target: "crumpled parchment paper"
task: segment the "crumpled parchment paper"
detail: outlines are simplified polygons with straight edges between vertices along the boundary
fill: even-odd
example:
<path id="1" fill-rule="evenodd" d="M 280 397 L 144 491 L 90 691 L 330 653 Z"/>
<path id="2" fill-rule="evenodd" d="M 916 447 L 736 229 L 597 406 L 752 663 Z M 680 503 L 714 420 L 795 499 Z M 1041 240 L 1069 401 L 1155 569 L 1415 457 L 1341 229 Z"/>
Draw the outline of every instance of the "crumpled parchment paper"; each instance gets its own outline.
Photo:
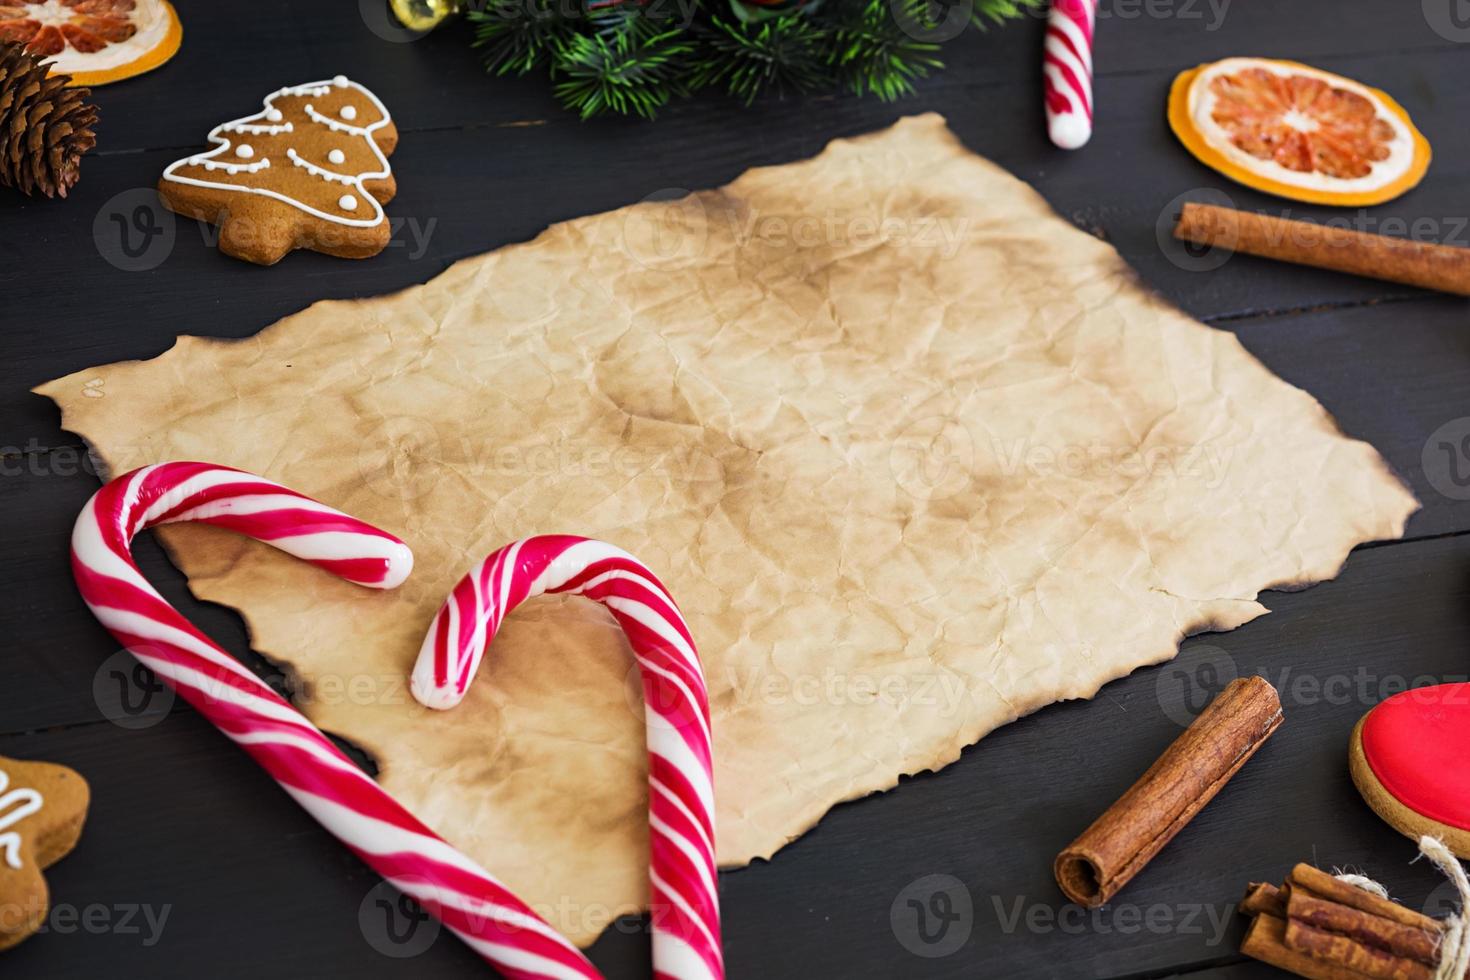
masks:
<path id="1" fill-rule="evenodd" d="M 643 558 L 682 603 L 704 658 L 714 708 L 719 856 L 730 867 L 775 853 L 839 802 L 893 787 L 900 775 L 942 767 L 991 730 L 1058 699 L 1091 697 L 1105 681 L 1171 657 L 1186 634 L 1234 628 L 1264 613 L 1259 591 L 1332 578 L 1355 543 L 1399 536 L 1416 502 L 1370 446 L 1344 437 L 1315 399 L 1273 376 L 1229 333 L 1204 327 L 1142 290 L 1114 249 L 1062 221 L 1032 189 L 965 149 L 929 114 L 859 139 L 839 140 L 810 161 L 753 170 L 724 188 L 555 225 L 532 242 L 464 260 L 428 284 L 375 300 L 320 303 L 241 342 L 184 338 L 159 358 L 89 369 L 40 387 L 115 471 L 176 457 L 215 461 L 262 473 L 402 535 L 418 556 L 414 576 L 394 594 L 358 589 L 257 544 L 214 529 L 184 526 L 162 532 L 197 595 L 241 610 L 258 649 L 300 675 L 300 702 L 315 721 L 372 752 L 386 788 L 583 943 L 646 897 L 643 730 L 630 652 L 607 614 L 584 600 L 539 600 L 509 618 L 464 705 L 440 714 L 414 704 L 404 682 L 435 609 L 461 574 L 492 548 L 530 533 L 570 532 L 605 538 Z"/>

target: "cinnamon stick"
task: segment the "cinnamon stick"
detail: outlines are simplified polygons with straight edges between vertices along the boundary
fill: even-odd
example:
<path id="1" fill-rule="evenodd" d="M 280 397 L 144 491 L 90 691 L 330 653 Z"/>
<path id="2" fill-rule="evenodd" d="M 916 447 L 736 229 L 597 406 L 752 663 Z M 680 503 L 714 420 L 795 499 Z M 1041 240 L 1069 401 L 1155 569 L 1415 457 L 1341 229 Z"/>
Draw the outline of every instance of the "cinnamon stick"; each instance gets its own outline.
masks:
<path id="1" fill-rule="evenodd" d="M 1320 959 L 1287 946 L 1285 937 L 1287 926 L 1285 919 L 1269 914 L 1260 914 L 1255 917 L 1248 928 L 1240 949 L 1242 954 L 1308 980 L 1365 980 L 1364 975 L 1342 964 Z"/>
<path id="2" fill-rule="evenodd" d="M 1317 896 L 1341 905 L 1360 910 L 1424 931 L 1434 936 L 1442 935 L 1443 926 L 1438 920 L 1344 882 L 1330 874 L 1302 862 L 1294 867 L 1287 878 L 1292 891 L 1305 890 Z"/>
<path id="3" fill-rule="evenodd" d="M 1219 247 L 1248 254 L 1466 296 L 1470 296 L 1470 249 L 1414 241 L 1195 203 L 1185 203 L 1173 233 L 1177 239 Z"/>
<path id="4" fill-rule="evenodd" d="M 1260 676 L 1234 680 L 1123 796 L 1057 857 L 1053 870 L 1065 897 L 1083 906 L 1098 907 L 1113 898 L 1223 787 L 1282 722 L 1282 710 L 1276 690 Z"/>
<path id="5" fill-rule="evenodd" d="M 1268 883 L 1250 883 L 1244 897 L 1238 906 L 1238 911 L 1246 915 L 1270 914 L 1284 919 L 1287 915 L 1285 897 L 1280 889 Z"/>
<path id="6" fill-rule="evenodd" d="M 1374 980 L 1433 980 L 1435 970 L 1424 963 L 1360 942 L 1349 936 L 1319 929 L 1293 918 L 1287 918 L 1283 938 L 1288 949 L 1305 954 L 1315 959 L 1340 965 L 1351 971 Z"/>
<path id="7" fill-rule="evenodd" d="M 1394 956 L 1408 958 L 1430 967 L 1437 965 L 1440 953 L 1439 948 L 1442 935 L 1438 929 L 1430 930 L 1406 924 L 1363 910 L 1318 897 L 1300 888 L 1291 888 L 1286 903 L 1289 920 L 1304 926 L 1345 937 L 1355 943 L 1383 951 Z"/>

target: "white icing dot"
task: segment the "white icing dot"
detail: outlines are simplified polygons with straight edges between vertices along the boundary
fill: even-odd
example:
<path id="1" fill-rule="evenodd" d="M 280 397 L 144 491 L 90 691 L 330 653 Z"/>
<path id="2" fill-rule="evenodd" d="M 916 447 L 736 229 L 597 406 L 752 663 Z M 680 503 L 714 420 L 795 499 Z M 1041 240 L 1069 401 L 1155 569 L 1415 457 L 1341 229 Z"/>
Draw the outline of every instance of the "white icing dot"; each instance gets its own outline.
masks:
<path id="1" fill-rule="evenodd" d="M 279 109 L 271 108 L 266 114 L 267 120 L 271 122 L 279 122 L 282 118 L 282 114 Z"/>
<path id="2" fill-rule="evenodd" d="M 354 196 L 350 195 L 343 195 L 339 200 L 338 204 L 341 209 L 349 211 L 355 210 L 357 206 L 357 200 Z"/>
<path id="3" fill-rule="evenodd" d="M 340 165 L 345 162 L 345 153 L 339 149 L 332 149 L 328 155 L 329 162 Z"/>
<path id="4" fill-rule="evenodd" d="M 351 105 L 345 105 L 340 110 L 340 114 L 343 119 L 350 121 L 356 119 L 357 115 L 357 111 L 355 107 Z"/>
<path id="5" fill-rule="evenodd" d="M 254 151 L 251 145 L 242 143 L 236 147 L 235 152 L 237 156 L 243 159 L 249 159 L 254 156 Z"/>
<path id="6" fill-rule="evenodd" d="M 346 87 L 348 83 L 348 79 L 343 75 L 335 75 L 332 81 L 335 86 L 340 88 L 342 87 Z"/>

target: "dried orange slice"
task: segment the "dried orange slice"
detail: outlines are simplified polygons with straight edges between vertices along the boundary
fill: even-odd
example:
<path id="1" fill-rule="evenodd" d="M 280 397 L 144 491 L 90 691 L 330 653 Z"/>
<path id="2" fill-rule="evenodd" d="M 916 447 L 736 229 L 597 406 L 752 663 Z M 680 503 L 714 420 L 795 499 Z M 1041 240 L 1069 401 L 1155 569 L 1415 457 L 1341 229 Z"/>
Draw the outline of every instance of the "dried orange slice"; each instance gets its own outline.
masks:
<path id="1" fill-rule="evenodd" d="M 1199 160 L 1231 179 L 1259 190 L 1300 201 L 1341 206 L 1366 206 L 1394 199 L 1420 183 L 1432 158 L 1429 145 L 1405 110 L 1386 93 L 1334 74 L 1294 62 L 1256 58 L 1230 58 L 1185 71 L 1174 81 L 1169 100 L 1169 122 L 1177 137 Z"/>
<path id="2" fill-rule="evenodd" d="M 70 74 L 72 85 L 100 85 L 141 74 L 165 63 L 179 48 L 182 32 L 176 12 L 167 0 L 43 0 L 34 3 L 23 0 L 0 0 L 0 40 L 24 43 L 28 51 L 44 59 L 54 74 Z"/>

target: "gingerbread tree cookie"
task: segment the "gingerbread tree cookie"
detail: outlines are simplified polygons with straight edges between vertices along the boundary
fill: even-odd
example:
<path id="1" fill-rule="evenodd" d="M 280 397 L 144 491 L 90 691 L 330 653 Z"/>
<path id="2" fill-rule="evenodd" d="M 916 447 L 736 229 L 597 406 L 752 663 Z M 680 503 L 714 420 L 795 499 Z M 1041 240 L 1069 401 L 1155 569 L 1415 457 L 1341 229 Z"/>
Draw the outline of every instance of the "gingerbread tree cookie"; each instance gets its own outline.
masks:
<path id="1" fill-rule="evenodd" d="M 0 757 L 0 951 L 10 948 L 36 932 L 45 920 L 49 907 L 49 891 L 42 871 L 67 855 L 74 848 L 80 836 L 90 801 L 90 790 L 82 777 L 69 768 L 45 763 L 24 762 Z"/>
<path id="2" fill-rule="evenodd" d="M 221 251 L 263 265 L 273 264 L 294 248 L 306 248 L 342 257 L 363 258 L 377 254 L 389 243 L 390 226 L 382 206 L 397 190 L 387 157 L 397 145 L 397 131 L 385 107 L 370 90 L 340 75 L 330 80 L 280 89 L 266 97 L 262 111 L 216 126 L 207 136 L 215 148 L 174 162 L 165 169 L 157 190 L 169 209 L 219 225 Z"/>

